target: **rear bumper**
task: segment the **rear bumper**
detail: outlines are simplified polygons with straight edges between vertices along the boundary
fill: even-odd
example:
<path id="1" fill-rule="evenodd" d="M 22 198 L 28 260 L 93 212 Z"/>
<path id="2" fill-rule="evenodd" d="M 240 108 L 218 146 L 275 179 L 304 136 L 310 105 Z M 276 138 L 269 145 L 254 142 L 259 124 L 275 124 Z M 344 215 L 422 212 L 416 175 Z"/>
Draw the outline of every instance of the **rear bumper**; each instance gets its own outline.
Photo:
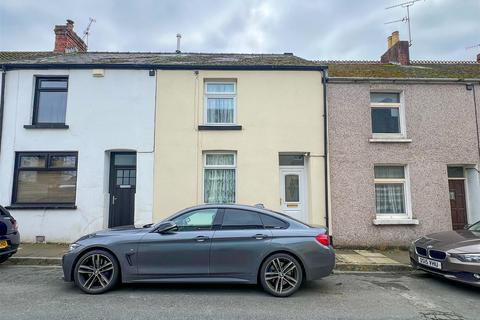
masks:
<path id="1" fill-rule="evenodd" d="M 412 267 L 439 276 L 455 281 L 475 286 L 480 288 L 480 279 L 475 278 L 474 274 L 480 275 L 480 265 L 476 265 L 471 263 L 464 263 L 455 258 L 449 256 L 444 260 L 438 262 L 442 262 L 442 269 L 440 270 L 429 267 L 418 263 L 418 254 L 414 251 L 410 251 L 410 259 Z"/>
<path id="2" fill-rule="evenodd" d="M 20 236 L 19 232 L 14 232 L 16 233 L 6 235 L 4 236 L 0 236 L 0 240 L 5 240 L 7 241 L 9 245 L 8 247 L 4 249 L 0 249 L 0 256 L 4 256 L 6 255 L 10 256 L 16 253 L 20 244 Z"/>
<path id="3" fill-rule="evenodd" d="M 315 257 L 307 258 L 304 264 L 305 269 L 306 273 L 306 280 L 317 280 L 327 276 L 332 273 L 335 266 L 335 253 L 333 248 L 331 246 L 327 247 L 323 247 L 319 255 L 315 255 Z"/>

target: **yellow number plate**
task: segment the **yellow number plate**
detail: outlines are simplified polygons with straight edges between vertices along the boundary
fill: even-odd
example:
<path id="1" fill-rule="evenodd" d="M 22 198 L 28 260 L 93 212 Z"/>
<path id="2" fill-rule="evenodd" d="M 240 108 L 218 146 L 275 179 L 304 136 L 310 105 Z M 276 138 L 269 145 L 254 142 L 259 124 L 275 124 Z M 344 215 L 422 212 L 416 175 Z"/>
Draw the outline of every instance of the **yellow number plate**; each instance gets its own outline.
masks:
<path id="1" fill-rule="evenodd" d="M 8 247 L 8 242 L 5 240 L 0 240 L 0 249 L 3 249 Z"/>

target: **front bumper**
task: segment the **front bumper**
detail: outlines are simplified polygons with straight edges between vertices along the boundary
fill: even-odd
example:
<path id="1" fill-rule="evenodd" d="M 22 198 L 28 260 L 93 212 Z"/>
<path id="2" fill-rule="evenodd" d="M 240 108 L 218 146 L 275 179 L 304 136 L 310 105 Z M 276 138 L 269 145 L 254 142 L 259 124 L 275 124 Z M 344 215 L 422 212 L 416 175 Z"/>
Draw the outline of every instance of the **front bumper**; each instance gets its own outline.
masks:
<path id="1" fill-rule="evenodd" d="M 0 256 L 4 256 L 6 255 L 10 256 L 16 253 L 20 244 L 20 235 L 18 231 L 14 233 L 2 236 L 0 236 L 0 240 L 6 240 L 8 244 L 8 248 L 0 249 Z"/>
<path id="2" fill-rule="evenodd" d="M 478 287 L 480 287 L 480 279 L 478 279 L 474 276 L 475 274 L 480 276 L 480 264 L 470 263 L 463 262 L 447 254 L 447 257 L 443 260 L 431 259 L 433 258 L 418 255 L 413 246 L 410 250 L 410 258 L 411 264 L 415 269 L 419 269 L 432 274 L 446 278 L 451 280 L 460 282 Z M 426 258 L 437 261 L 442 263 L 442 269 L 437 269 L 426 266 L 418 263 L 418 256 Z"/>
<path id="3" fill-rule="evenodd" d="M 72 282 L 73 280 L 73 276 L 72 278 L 75 259 L 77 255 L 76 254 L 72 254 L 72 252 L 70 252 L 63 255 L 62 260 L 63 277 L 64 281 L 68 282 Z"/>

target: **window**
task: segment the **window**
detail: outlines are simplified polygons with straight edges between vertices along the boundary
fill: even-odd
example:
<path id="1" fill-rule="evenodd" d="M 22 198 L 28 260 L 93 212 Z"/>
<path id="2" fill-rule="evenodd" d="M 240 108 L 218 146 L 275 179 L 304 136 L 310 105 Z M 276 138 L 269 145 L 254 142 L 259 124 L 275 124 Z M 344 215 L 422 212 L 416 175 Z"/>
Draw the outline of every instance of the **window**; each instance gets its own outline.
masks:
<path id="1" fill-rule="evenodd" d="M 450 165 L 447 169 L 449 179 L 460 179 L 464 178 L 464 169 L 465 168 L 456 166 L 457 167 L 450 167 Z"/>
<path id="2" fill-rule="evenodd" d="M 285 222 L 277 218 L 264 214 L 260 214 L 260 216 L 264 226 L 264 228 L 269 229 L 284 229 L 288 227 L 288 224 Z"/>
<path id="3" fill-rule="evenodd" d="M 375 135 L 386 135 L 397 136 L 403 135 L 404 131 L 402 127 L 401 113 L 403 112 L 401 107 L 400 98 L 400 93 L 373 92 L 370 94 L 371 100 L 372 133 Z"/>
<path id="4" fill-rule="evenodd" d="M 12 203 L 17 204 L 75 204 L 77 175 L 77 152 L 61 153 L 48 152 L 30 153 L 16 153 L 15 178 Z"/>
<path id="5" fill-rule="evenodd" d="M 217 208 L 210 208 L 206 209 L 191 211 L 182 215 L 178 217 L 173 220 L 177 226 L 179 231 L 184 231 L 207 230 L 212 230 L 214 220 L 217 212 Z"/>
<path id="6" fill-rule="evenodd" d="M 210 125 L 228 125 L 235 124 L 236 120 L 236 82 L 205 82 L 205 124 Z"/>
<path id="7" fill-rule="evenodd" d="M 36 77 L 36 84 L 34 104 L 33 124 L 65 124 L 68 83 L 68 77 Z"/>
<path id="8" fill-rule="evenodd" d="M 244 210 L 238 209 L 230 209 L 226 208 L 225 211 L 223 220 L 222 225 L 222 230 L 231 230 L 254 229 L 263 229 L 263 225 L 258 213 L 251 211 Z"/>
<path id="9" fill-rule="evenodd" d="M 375 178 L 376 213 L 378 217 L 398 217 L 401 215 L 405 216 L 408 214 L 406 197 L 407 191 L 407 187 L 405 173 L 405 166 L 375 166 L 374 170 Z"/>
<path id="10" fill-rule="evenodd" d="M 304 156 L 303 154 L 295 155 L 284 155 L 280 154 L 279 157 L 279 165 L 282 166 L 304 166 Z"/>
<path id="11" fill-rule="evenodd" d="M 236 171 L 235 154 L 231 153 L 206 153 L 204 159 L 204 203 L 235 203 Z"/>

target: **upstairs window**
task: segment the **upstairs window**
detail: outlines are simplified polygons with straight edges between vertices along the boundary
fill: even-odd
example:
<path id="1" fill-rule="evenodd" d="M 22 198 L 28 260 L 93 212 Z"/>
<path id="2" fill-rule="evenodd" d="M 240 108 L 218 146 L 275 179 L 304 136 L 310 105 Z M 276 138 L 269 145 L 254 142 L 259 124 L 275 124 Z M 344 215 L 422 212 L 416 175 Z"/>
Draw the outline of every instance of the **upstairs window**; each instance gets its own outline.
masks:
<path id="1" fill-rule="evenodd" d="M 37 77 L 36 82 L 34 104 L 33 120 L 32 122 L 34 125 L 39 124 L 65 124 L 68 84 L 68 77 Z"/>
<path id="2" fill-rule="evenodd" d="M 370 93 L 371 101 L 372 134 L 376 135 L 391 135 L 396 136 L 403 135 L 401 115 L 403 111 L 401 108 L 400 97 L 400 93 L 374 92 Z"/>
<path id="3" fill-rule="evenodd" d="M 236 120 L 236 82 L 205 82 L 205 124 L 210 125 L 228 125 L 235 124 Z"/>

